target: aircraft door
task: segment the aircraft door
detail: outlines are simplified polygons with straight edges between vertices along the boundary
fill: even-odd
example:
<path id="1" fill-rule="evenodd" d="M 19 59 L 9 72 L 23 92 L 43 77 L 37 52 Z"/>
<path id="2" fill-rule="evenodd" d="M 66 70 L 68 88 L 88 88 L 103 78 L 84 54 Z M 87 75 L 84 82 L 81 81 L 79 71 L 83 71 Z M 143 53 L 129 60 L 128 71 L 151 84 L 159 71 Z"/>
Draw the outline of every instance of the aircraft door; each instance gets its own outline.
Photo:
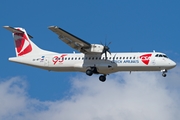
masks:
<path id="1" fill-rule="evenodd" d="M 44 59 L 44 66 L 49 66 L 49 60 L 46 56 Z"/>
<path id="2" fill-rule="evenodd" d="M 156 63 L 157 61 L 155 56 L 154 56 L 150 59 L 153 59 L 151 61 L 152 65 L 156 65 Z"/>

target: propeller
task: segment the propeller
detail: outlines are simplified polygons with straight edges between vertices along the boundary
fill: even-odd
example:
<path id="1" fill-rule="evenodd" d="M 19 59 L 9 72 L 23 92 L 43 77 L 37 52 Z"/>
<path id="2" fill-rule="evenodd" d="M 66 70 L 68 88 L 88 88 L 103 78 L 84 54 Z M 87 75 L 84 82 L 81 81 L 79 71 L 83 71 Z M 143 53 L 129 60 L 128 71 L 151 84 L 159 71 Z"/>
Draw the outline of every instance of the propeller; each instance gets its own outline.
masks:
<path id="1" fill-rule="evenodd" d="M 101 44 L 103 43 L 100 44 L 104 46 L 102 53 L 100 54 L 104 54 L 105 52 L 105 60 L 107 60 L 107 54 L 108 52 L 111 56 L 111 53 L 109 49 L 110 49 L 109 46 L 111 43 L 110 41 L 106 46 L 106 42 L 105 45 Z"/>

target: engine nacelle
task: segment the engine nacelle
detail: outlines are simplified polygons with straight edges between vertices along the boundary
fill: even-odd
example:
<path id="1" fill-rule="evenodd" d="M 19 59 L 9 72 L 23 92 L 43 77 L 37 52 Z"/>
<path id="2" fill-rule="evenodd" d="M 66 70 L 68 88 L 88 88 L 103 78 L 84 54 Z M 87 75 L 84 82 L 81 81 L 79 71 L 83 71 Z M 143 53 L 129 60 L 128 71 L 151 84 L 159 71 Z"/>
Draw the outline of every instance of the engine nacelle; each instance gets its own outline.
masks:
<path id="1" fill-rule="evenodd" d="M 102 53 L 104 48 L 104 46 L 99 44 L 91 44 L 91 48 L 85 50 L 88 52 L 93 53 Z"/>

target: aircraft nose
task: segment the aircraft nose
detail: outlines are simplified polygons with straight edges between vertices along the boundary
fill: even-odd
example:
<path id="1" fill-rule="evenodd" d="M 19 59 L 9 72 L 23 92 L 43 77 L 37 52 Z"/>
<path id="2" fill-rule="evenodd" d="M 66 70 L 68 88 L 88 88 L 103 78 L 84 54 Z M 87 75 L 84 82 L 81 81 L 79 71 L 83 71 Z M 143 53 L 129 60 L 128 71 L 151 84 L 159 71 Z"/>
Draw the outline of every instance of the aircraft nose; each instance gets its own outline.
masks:
<path id="1" fill-rule="evenodd" d="M 171 66 L 174 67 L 176 66 L 176 63 L 173 61 L 171 61 Z"/>

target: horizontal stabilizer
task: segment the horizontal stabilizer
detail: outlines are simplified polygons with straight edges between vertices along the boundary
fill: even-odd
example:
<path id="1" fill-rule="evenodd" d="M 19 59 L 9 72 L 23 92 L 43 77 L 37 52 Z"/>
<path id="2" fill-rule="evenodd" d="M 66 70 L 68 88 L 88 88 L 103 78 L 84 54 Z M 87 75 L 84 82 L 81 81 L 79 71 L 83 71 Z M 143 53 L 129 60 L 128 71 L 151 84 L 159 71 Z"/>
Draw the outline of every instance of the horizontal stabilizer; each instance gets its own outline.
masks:
<path id="1" fill-rule="evenodd" d="M 12 32 L 13 33 L 24 33 L 24 32 L 18 29 L 12 28 L 14 27 L 7 26 L 3 26 L 4 28 Z M 27 34 L 29 38 L 33 38 L 31 35 Z"/>

